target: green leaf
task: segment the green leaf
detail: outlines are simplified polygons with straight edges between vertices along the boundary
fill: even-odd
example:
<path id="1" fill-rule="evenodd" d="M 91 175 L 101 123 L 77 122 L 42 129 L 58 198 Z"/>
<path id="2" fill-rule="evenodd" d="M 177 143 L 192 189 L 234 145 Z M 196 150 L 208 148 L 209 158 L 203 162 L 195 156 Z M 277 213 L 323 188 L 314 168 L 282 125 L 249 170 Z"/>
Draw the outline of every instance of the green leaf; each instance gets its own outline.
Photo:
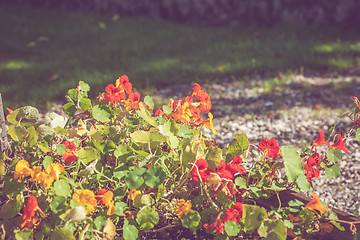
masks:
<path id="1" fill-rule="evenodd" d="M 148 111 L 144 105 L 143 104 L 139 104 L 140 108 L 140 110 L 142 117 L 146 122 L 155 127 L 159 125 L 159 123 L 151 117 Z"/>
<path id="2" fill-rule="evenodd" d="M 39 111 L 35 108 L 31 106 L 24 106 L 26 107 L 22 107 L 14 111 L 10 114 L 7 116 L 7 120 L 11 123 L 16 124 L 16 125 L 20 124 L 20 126 L 30 126 L 36 123 L 39 119 Z"/>
<path id="3" fill-rule="evenodd" d="M 49 206 L 50 206 L 51 211 L 54 211 L 52 212 L 57 213 L 66 209 L 67 206 L 66 202 L 66 198 L 62 196 L 55 196 L 55 198 L 51 201 Z"/>
<path id="4" fill-rule="evenodd" d="M 153 198 L 148 194 L 140 194 L 136 196 L 133 203 L 134 207 L 139 208 L 141 208 L 145 206 L 152 206 L 154 203 L 155 202 Z"/>
<path id="5" fill-rule="evenodd" d="M 124 177 L 128 175 L 129 171 L 129 167 L 128 166 L 124 164 L 120 164 L 118 167 L 114 168 L 113 177 L 118 179 L 118 180 L 122 181 Z"/>
<path id="6" fill-rule="evenodd" d="M 77 206 L 73 208 L 68 210 L 63 214 L 59 217 L 61 218 L 65 221 L 68 222 L 66 221 L 74 222 L 78 222 L 82 221 L 86 218 L 85 209 L 83 206 Z"/>
<path id="7" fill-rule="evenodd" d="M 325 175 L 327 178 L 336 177 L 340 176 L 340 167 L 337 165 L 335 164 L 331 166 L 326 168 L 325 171 Z"/>
<path id="8" fill-rule="evenodd" d="M 238 156 L 244 153 L 249 147 L 249 142 L 246 134 L 244 133 L 240 134 L 238 134 L 236 135 L 234 140 L 228 145 L 228 152 L 233 156 Z"/>
<path id="9" fill-rule="evenodd" d="M 42 163 L 45 169 L 47 168 L 49 164 L 53 162 L 53 158 L 52 160 L 51 156 L 45 156 L 43 162 Z"/>
<path id="10" fill-rule="evenodd" d="M 356 131 L 356 138 L 359 142 L 360 140 L 360 129 L 359 127 Z"/>
<path id="11" fill-rule="evenodd" d="M 130 151 L 127 145 L 123 144 L 119 144 L 121 145 L 118 145 L 114 152 L 114 156 L 117 158 L 119 158 L 119 157 L 124 155 L 130 152 Z"/>
<path id="12" fill-rule="evenodd" d="M 213 170 L 214 170 L 220 165 L 220 161 L 223 159 L 222 156 L 222 151 L 221 149 L 217 147 L 212 147 L 212 146 L 208 148 L 208 151 L 206 155 L 206 159 L 209 165 L 209 168 Z"/>
<path id="13" fill-rule="evenodd" d="M 68 91 L 68 95 L 73 101 L 77 101 L 77 95 L 78 93 L 76 89 L 69 89 Z"/>
<path id="14" fill-rule="evenodd" d="M 18 121 L 19 121 L 17 118 L 18 112 L 19 114 L 20 109 L 19 108 L 15 110 L 6 116 L 7 121 L 10 123 L 15 124 L 13 125 L 18 125 Z"/>
<path id="15" fill-rule="evenodd" d="M 26 144 L 28 147 L 32 147 L 36 144 L 38 139 L 38 135 L 34 127 L 32 126 L 28 128 L 28 135 L 26 140 Z"/>
<path id="16" fill-rule="evenodd" d="M 114 214 L 118 216 L 124 216 L 123 214 L 126 209 L 128 209 L 128 205 L 126 203 L 122 202 L 116 202 L 115 205 L 115 212 Z"/>
<path id="17" fill-rule="evenodd" d="M 298 153 L 293 147 L 289 146 L 284 146 L 280 148 L 283 155 L 285 171 L 289 182 L 294 182 L 300 175 L 304 175 L 304 171 L 300 155 Z"/>
<path id="18" fill-rule="evenodd" d="M 106 123 L 110 122 L 110 120 L 111 114 L 107 111 L 104 109 L 99 106 L 101 105 L 97 105 L 92 108 L 92 115 L 95 119 L 99 121 L 99 122 Z"/>
<path id="19" fill-rule="evenodd" d="M 106 217 L 105 216 L 101 216 L 101 215 L 97 217 L 96 217 L 94 221 L 94 224 L 97 230 L 100 231 L 102 230 L 104 226 L 106 221 Z"/>
<path id="20" fill-rule="evenodd" d="M 14 141 L 21 141 L 25 140 L 29 132 L 27 130 L 24 126 L 13 125 L 9 125 L 11 126 L 8 126 L 8 132 L 7 132 L 11 137 Z"/>
<path id="21" fill-rule="evenodd" d="M 252 193 L 253 193 L 256 198 L 258 198 L 262 196 L 262 192 L 261 191 L 258 187 L 250 186 L 249 187 L 250 189 Z"/>
<path id="22" fill-rule="evenodd" d="M 151 107 L 152 108 L 154 108 L 154 104 L 153 99 L 149 96 L 145 96 L 144 99 L 145 104 Z"/>
<path id="23" fill-rule="evenodd" d="M 100 156 L 94 148 L 86 146 L 86 147 L 79 149 L 77 152 L 78 155 L 85 164 L 87 164 L 97 159 L 100 159 Z"/>
<path id="24" fill-rule="evenodd" d="M 187 125 L 183 124 L 184 125 L 181 125 L 178 132 L 178 136 L 184 138 L 188 138 L 193 136 L 193 133 L 192 132 Z"/>
<path id="25" fill-rule="evenodd" d="M 163 110 L 164 114 L 170 114 L 172 111 L 171 107 L 170 107 L 167 105 L 163 105 Z"/>
<path id="26" fill-rule="evenodd" d="M 70 190 L 71 190 L 70 186 L 66 180 L 62 179 L 59 179 L 61 180 L 55 182 L 54 185 L 54 189 L 56 194 L 59 196 L 67 197 L 70 196 Z"/>
<path id="27" fill-rule="evenodd" d="M 61 229 L 55 229 L 53 233 L 51 235 L 50 240 L 76 240 L 74 236 L 73 237 L 73 232 L 71 230 L 63 228 L 59 228 Z"/>
<path id="28" fill-rule="evenodd" d="M 247 185 L 246 187 L 246 180 L 244 178 L 238 177 L 235 179 L 235 185 L 242 189 L 246 189 Z"/>
<path id="29" fill-rule="evenodd" d="M 92 101 L 88 98 L 82 98 L 80 101 L 80 108 L 84 111 L 89 111 L 92 105 L 91 102 Z"/>
<path id="30" fill-rule="evenodd" d="M 151 208 L 147 206 L 145 206 L 139 211 L 136 217 L 136 222 L 139 224 L 140 228 L 141 229 L 145 231 L 143 232 L 147 232 L 151 229 L 158 223 L 159 219 L 158 213 L 154 210 Z"/>
<path id="31" fill-rule="evenodd" d="M 243 223 L 244 228 L 244 232 L 250 234 L 254 232 L 261 224 L 263 220 L 266 215 L 266 211 L 264 208 L 257 206 L 253 205 L 243 204 L 243 217 L 241 220 Z"/>
<path id="32" fill-rule="evenodd" d="M 144 182 L 143 174 L 147 171 L 146 170 L 145 168 L 140 168 L 135 170 L 131 172 L 130 172 L 126 178 L 126 183 L 128 187 L 132 190 L 137 190 Z"/>
<path id="33" fill-rule="evenodd" d="M 138 237 L 138 233 L 139 231 L 136 225 L 136 222 L 132 219 L 126 219 L 124 220 L 123 231 L 123 236 L 124 240 L 136 240 Z"/>
<path id="34" fill-rule="evenodd" d="M 229 236 L 237 236 L 241 229 L 241 226 L 235 222 L 231 220 L 224 222 L 224 228 L 226 232 Z"/>
<path id="35" fill-rule="evenodd" d="M 65 104 L 64 103 L 63 108 L 64 112 L 68 115 L 71 116 L 75 114 L 77 110 L 75 104 L 71 102 L 69 102 Z"/>
<path id="36" fill-rule="evenodd" d="M 10 219 L 16 216 L 22 208 L 23 204 L 23 198 L 21 194 L 18 194 L 15 198 L 8 201 L 1 206 L 0 213 L 0 219 Z"/>
<path id="37" fill-rule="evenodd" d="M 160 166 L 154 166 L 147 171 L 146 171 L 143 177 L 144 177 L 145 183 L 148 186 L 152 188 L 156 188 L 166 180 L 167 175 L 162 169 Z"/>
<path id="38" fill-rule="evenodd" d="M 299 207 L 304 205 L 304 203 L 303 202 L 296 199 L 289 201 L 288 204 L 290 207 Z"/>
<path id="39" fill-rule="evenodd" d="M 53 129 L 50 127 L 43 124 L 41 125 L 37 128 L 37 132 L 39 137 L 39 139 L 43 139 L 47 137 L 48 136 L 52 137 L 55 133 L 54 129 Z"/>
<path id="40" fill-rule="evenodd" d="M 15 232 L 15 239 L 18 240 L 32 240 L 33 238 L 33 234 L 32 230 L 30 230 L 26 228 L 25 228 L 21 230 L 17 230 L 13 231 Z"/>
<path id="41" fill-rule="evenodd" d="M 342 154 L 341 150 L 337 149 L 332 149 L 328 150 L 326 154 L 329 161 L 335 163 L 336 163 L 342 160 Z"/>
<path id="42" fill-rule="evenodd" d="M 59 127 L 64 128 L 66 124 L 68 119 L 63 116 L 53 112 L 51 113 L 47 113 L 44 120 L 44 124 L 54 129 L 57 127 Z"/>
<path id="43" fill-rule="evenodd" d="M 18 182 L 18 180 L 13 178 L 13 176 L 5 176 L 4 179 L 2 193 L 10 198 L 12 198 L 19 194 L 23 191 L 25 187 L 23 182 Z"/>
<path id="44" fill-rule="evenodd" d="M 60 155 L 63 155 L 64 154 L 66 150 L 66 146 L 64 144 L 60 144 L 56 146 L 57 153 Z"/>
<path id="45" fill-rule="evenodd" d="M 260 237 L 263 237 L 269 240 L 286 240 L 287 234 L 287 228 L 283 221 L 279 219 L 275 219 L 273 220 L 269 219 L 265 219 L 261 224 L 258 230 L 258 235 L 259 233 Z"/>
<path id="46" fill-rule="evenodd" d="M 175 121 L 172 119 L 171 119 L 167 121 L 162 125 L 162 132 L 165 136 L 169 138 L 169 140 L 171 148 L 177 148 L 179 144 L 179 139 L 175 136 L 177 136 L 179 130 L 177 125 Z"/>
<path id="47" fill-rule="evenodd" d="M 339 222 L 335 221 L 330 221 L 333 225 L 341 231 L 345 231 L 345 228 L 342 226 L 341 225 Z M 335 212 L 331 212 L 329 216 L 330 219 L 338 219 L 338 217 Z"/>
<path id="48" fill-rule="evenodd" d="M 312 190 L 312 188 L 310 182 L 307 181 L 307 177 L 303 174 L 304 175 L 299 175 L 296 181 L 297 185 L 305 192 L 307 192 L 311 190 Z"/>
<path id="49" fill-rule="evenodd" d="M 90 86 L 86 83 L 83 81 L 79 81 L 79 86 L 81 91 L 87 92 L 90 91 Z"/>
<path id="50" fill-rule="evenodd" d="M 132 140 L 138 143 L 142 143 L 146 144 L 149 143 L 158 144 L 166 141 L 166 137 L 164 135 L 157 131 L 145 131 L 139 130 L 134 132 L 129 136 L 133 139 Z"/>
<path id="51" fill-rule="evenodd" d="M 193 210 L 186 212 L 181 216 L 181 220 L 182 224 L 185 228 L 191 229 L 195 229 L 199 226 L 201 218 L 200 214 L 196 211 Z"/>
<path id="52" fill-rule="evenodd" d="M 264 187 L 264 190 L 269 190 L 278 191 L 282 191 L 286 189 L 286 187 L 285 187 L 281 184 L 277 182 L 275 182 L 269 187 Z"/>

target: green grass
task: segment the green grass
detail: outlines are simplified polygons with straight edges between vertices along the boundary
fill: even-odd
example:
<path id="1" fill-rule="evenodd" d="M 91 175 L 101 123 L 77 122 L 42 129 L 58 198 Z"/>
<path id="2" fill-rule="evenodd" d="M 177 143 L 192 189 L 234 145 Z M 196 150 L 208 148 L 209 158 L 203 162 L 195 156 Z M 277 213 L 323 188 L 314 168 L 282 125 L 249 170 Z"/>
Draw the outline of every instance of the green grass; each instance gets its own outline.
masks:
<path id="1" fill-rule="evenodd" d="M 0 91 L 6 106 L 13 107 L 26 104 L 43 105 L 48 101 L 61 100 L 68 89 L 74 87 L 81 80 L 90 84 L 94 95 L 103 90 L 108 83 L 113 83 L 119 75 L 127 74 L 136 88 L 149 88 L 153 86 L 162 86 L 176 82 L 192 82 L 219 81 L 226 77 L 240 81 L 243 77 L 255 74 L 272 75 L 279 71 L 288 72 L 297 72 L 300 67 L 317 71 L 332 70 L 343 71 L 360 66 L 360 32 L 326 27 L 319 29 L 301 27 L 279 26 L 271 29 L 265 28 L 237 27 L 215 27 L 193 26 L 156 19 L 122 16 L 116 21 L 112 21 L 112 16 L 91 13 L 54 10 L 33 9 L 4 5 L 0 7 Z M 49 38 L 48 42 L 37 42 L 39 35 Z M 99 28 L 99 22 L 106 23 L 106 29 Z"/>

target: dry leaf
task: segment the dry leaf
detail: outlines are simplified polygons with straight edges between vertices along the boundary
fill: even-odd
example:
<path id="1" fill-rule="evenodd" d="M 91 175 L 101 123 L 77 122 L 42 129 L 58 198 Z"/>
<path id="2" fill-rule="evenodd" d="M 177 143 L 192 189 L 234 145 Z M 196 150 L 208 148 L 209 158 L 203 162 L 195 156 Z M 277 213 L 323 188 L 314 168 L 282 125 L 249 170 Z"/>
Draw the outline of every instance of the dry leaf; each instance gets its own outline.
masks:
<path id="1" fill-rule="evenodd" d="M 49 38 L 45 36 L 39 36 L 37 40 L 39 42 L 48 42 L 49 40 Z"/>
<path id="2" fill-rule="evenodd" d="M 99 24 L 98 24 L 101 29 L 106 29 L 106 24 L 103 22 L 99 22 Z"/>
<path id="3" fill-rule="evenodd" d="M 33 41 L 28 43 L 25 45 L 28 47 L 35 47 L 36 46 L 36 42 Z"/>
<path id="4" fill-rule="evenodd" d="M 115 236 L 115 232 L 116 228 L 111 219 L 109 218 L 108 218 L 105 223 L 103 231 L 103 240 L 112 240 Z"/>

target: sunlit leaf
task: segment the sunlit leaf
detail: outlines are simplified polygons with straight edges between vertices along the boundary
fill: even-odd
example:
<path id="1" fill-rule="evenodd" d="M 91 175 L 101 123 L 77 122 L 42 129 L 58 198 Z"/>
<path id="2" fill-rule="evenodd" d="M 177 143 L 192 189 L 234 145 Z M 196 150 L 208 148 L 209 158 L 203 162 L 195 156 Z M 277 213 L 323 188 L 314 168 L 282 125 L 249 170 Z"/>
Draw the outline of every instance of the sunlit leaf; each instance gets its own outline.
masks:
<path id="1" fill-rule="evenodd" d="M 53 233 L 51 235 L 50 240 L 65 240 L 63 239 L 70 240 L 75 240 L 75 236 L 74 238 L 73 233 L 71 230 L 63 228 L 57 228 L 59 229 L 55 229 Z"/>

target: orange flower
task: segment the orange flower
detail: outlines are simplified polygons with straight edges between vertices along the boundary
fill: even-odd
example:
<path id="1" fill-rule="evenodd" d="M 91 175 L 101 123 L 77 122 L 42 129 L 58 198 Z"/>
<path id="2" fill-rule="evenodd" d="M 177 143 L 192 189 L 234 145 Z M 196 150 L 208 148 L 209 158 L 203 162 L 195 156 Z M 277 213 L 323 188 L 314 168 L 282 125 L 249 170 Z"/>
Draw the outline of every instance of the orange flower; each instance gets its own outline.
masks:
<path id="1" fill-rule="evenodd" d="M 31 175 L 31 169 L 29 167 L 29 163 L 25 160 L 21 160 L 16 164 L 14 176 L 15 179 L 20 179 L 17 181 L 21 182 L 22 178 L 27 177 Z"/>
<path id="2" fill-rule="evenodd" d="M 72 142 L 66 141 L 62 144 L 66 147 L 65 153 L 62 156 L 66 163 L 70 163 L 78 159 L 78 156 L 76 152 L 75 153 L 77 146 Z"/>
<path id="3" fill-rule="evenodd" d="M 120 88 L 116 87 L 112 84 L 110 84 L 105 88 L 106 94 L 104 95 L 104 99 L 109 102 L 113 103 L 117 103 L 121 101 L 121 100 L 125 100 L 125 94 Z"/>
<path id="4" fill-rule="evenodd" d="M 80 206 L 84 206 L 84 204 L 86 209 L 84 213 L 88 214 L 95 210 L 95 209 L 97 205 L 97 200 L 96 200 L 94 192 L 90 191 L 92 190 L 84 189 L 86 190 L 79 189 L 81 190 L 77 190 L 73 195 L 72 199 L 76 201 Z"/>
<path id="5" fill-rule="evenodd" d="M 324 145 L 330 146 L 329 142 L 327 141 L 325 141 L 324 131 L 321 131 L 319 128 L 319 134 L 318 138 L 313 141 L 313 146 L 317 146 Z"/>
<path id="6" fill-rule="evenodd" d="M 55 179 L 45 171 L 41 171 L 41 167 L 39 166 L 35 166 L 31 171 L 31 177 L 30 181 L 35 181 L 43 184 L 45 188 L 49 188 L 52 184 Z M 50 166 L 49 170 L 51 168 Z"/>
<path id="7" fill-rule="evenodd" d="M 46 173 L 57 181 L 59 180 L 59 176 L 63 171 L 64 173 L 64 167 L 59 163 L 50 163 L 46 169 L 45 171 Z"/>
<path id="8" fill-rule="evenodd" d="M 176 204 L 175 210 L 175 214 L 177 214 L 180 219 L 182 215 L 186 212 L 191 211 L 192 204 L 190 203 L 192 202 L 186 201 L 183 199 L 181 199 L 177 201 Z"/>
<path id="9" fill-rule="evenodd" d="M 212 123 L 213 116 L 209 111 L 208 115 L 208 119 L 207 120 L 203 122 L 203 126 L 209 129 L 211 129 L 213 134 L 216 134 L 217 133 L 213 126 L 213 121 Z"/>
<path id="10" fill-rule="evenodd" d="M 141 191 L 139 190 L 130 190 L 127 198 L 129 200 L 134 200 L 137 195 L 141 194 Z"/>
<path id="11" fill-rule="evenodd" d="M 101 195 L 102 200 L 100 202 L 101 205 L 105 205 L 108 208 L 107 215 L 111 215 L 115 213 L 115 209 L 113 197 L 113 192 L 110 190 L 106 192 L 106 190 L 104 193 L 104 189 L 101 189 L 98 193 L 98 195 Z M 99 199 L 97 196 L 97 201 L 99 201 Z"/>
<path id="12" fill-rule="evenodd" d="M 21 228 L 27 227 L 25 228 L 32 229 L 34 225 L 35 227 L 37 224 L 38 218 L 35 216 L 35 212 L 38 211 L 42 214 L 45 215 L 42 210 L 38 207 L 38 203 L 36 197 L 33 196 L 33 194 L 30 195 L 27 205 L 24 207 L 24 211 L 22 217 L 23 221 L 21 225 Z"/>
<path id="13" fill-rule="evenodd" d="M 322 212 L 322 214 L 326 212 L 326 209 L 325 208 L 320 202 L 319 196 L 312 192 L 311 193 L 313 196 L 313 200 L 312 200 L 307 204 L 306 204 L 305 208 L 309 209 L 310 210 L 314 210 L 312 211 L 318 210 L 321 214 Z"/>
<path id="14" fill-rule="evenodd" d="M 134 216 L 131 211 L 127 210 L 123 212 L 125 213 L 123 213 L 124 215 L 125 220 L 126 218 L 130 218 L 134 219 Z"/>

